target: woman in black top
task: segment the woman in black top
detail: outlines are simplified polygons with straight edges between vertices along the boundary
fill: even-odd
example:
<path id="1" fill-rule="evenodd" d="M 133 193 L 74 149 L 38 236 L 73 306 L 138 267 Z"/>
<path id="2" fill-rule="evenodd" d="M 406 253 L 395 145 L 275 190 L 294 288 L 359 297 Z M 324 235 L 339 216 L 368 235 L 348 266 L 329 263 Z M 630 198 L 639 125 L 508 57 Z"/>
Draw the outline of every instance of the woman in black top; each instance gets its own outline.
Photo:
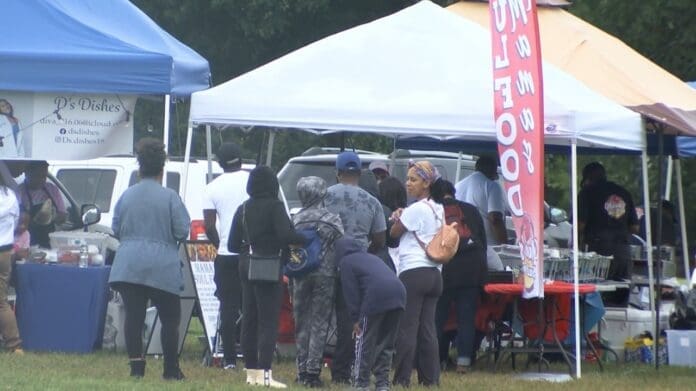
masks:
<path id="1" fill-rule="evenodd" d="M 443 292 L 438 301 L 436 312 L 436 321 L 438 333 L 442 339 L 443 328 L 449 316 L 450 306 L 454 303 L 456 311 L 457 327 L 456 345 L 458 354 L 456 367 L 458 373 L 466 373 L 470 369 L 474 355 L 475 331 L 475 317 L 481 288 L 485 283 L 487 276 L 486 245 L 487 242 L 482 218 L 476 206 L 454 199 L 455 189 L 451 182 L 444 180 L 439 180 L 433 185 L 432 196 L 435 201 L 443 204 L 448 223 L 453 219 L 457 220 L 460 237 L 459 249 L 452 260 L 444 266 L 442 271 L 443 285 Z M 440 361 L 447 360 L 449 346 L 441 346 Z"/>
<path id="2" fill-rule="evenodd" d="M 259 166 L 250 172 L 246 190 L 251 198 L 238 208 L 234 217 L 228 243 L 228 251 L 236 253 L 248 253 L 243 243 L 248 231 L 249 242 L 255 253 L 266 255 L 277 254 L 289 245 L 303 245 L 305 240 L 303 236 L 297 233 L 292 225 L 282 202 L 278 199 L 279 185 L 275 174 L 269 167 Z M 282 291 L 280 282 L 248 281 L 249 257 L 240 257 L 239 269 L 242 285 L 242 309 L 243 313 L 241 335 L 241 342 L 247 370 L 247 383 L 254 385 L 263 385 L 275 388 L 285 388 L 285 384 L 272 380 L 271 367 L 277 335 L 277 330 L 281 306 Z M 246 220 L 246 228 L 242 222 Z"/>

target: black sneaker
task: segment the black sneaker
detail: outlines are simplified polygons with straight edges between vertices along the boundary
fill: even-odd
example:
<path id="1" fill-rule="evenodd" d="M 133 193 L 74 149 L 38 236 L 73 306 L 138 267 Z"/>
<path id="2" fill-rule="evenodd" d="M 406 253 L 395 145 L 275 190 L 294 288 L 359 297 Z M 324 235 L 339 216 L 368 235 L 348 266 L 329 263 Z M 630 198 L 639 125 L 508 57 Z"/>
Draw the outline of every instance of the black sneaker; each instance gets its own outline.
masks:
<path id="1" fill-rule="evenodd" d="M 305 385 L 307 378 L 307 373 L 303 372 L 299 372 L 301 373 L 298 373 L 295 379 L 295 383 L 299 385 Z"/>
<path id="2" fill-rule="evenodd" d="M 349 386 L 351 385 L 351 381 L 350 378 L 333 378 L 331 382 L 337 385 L 345 385 Z"/>
<path id="3" fill-rule="evenodd" d="M 322 388 L 325 386 L 320 378 L 319 374 L 307 374 L 305 378 L 305 380 L 304 385 L 309 388 Z"/>
<path id="4" fill-rule="evenodd" d="M 175 369 L 177 370 L 166 371 L 163 375 L 163 379 L 168 380 L 182 381 L 186 379 L 182 371 L 178 368 Z"/>

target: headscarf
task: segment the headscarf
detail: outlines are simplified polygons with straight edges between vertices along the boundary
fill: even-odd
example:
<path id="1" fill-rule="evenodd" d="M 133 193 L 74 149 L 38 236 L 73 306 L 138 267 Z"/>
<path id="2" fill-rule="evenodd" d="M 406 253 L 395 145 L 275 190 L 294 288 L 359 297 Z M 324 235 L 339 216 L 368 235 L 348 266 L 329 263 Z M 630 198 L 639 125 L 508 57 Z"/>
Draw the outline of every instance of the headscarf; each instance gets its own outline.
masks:
<path id="1" fill-rule="evenodd" d="M 306 177 L 303 177 L 298 180 L 297 187 L 297 193 L 304 209 L 306 208 L 321 204 L 327 192 L 327 186 L 324 179 L 316 176 L 310 176 Z"/>
<path id="2" fill-rule="evenodd" d="M 413 162 L 409 162 L 409 169 L 413 168 L 415 173 L 426 182 L 431 184 L 441 177 L 437 169 L 433 164 L 428 161 L 423 160 L 421 161 Z"/>

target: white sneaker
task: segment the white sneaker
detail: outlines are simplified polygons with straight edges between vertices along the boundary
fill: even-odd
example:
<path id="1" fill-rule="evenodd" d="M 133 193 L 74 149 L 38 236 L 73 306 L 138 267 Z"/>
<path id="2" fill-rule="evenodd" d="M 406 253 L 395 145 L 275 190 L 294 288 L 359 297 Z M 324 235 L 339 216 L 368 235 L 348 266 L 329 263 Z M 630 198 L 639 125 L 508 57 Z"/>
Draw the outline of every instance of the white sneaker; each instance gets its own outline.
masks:
<path id="1" fill-rule="evenodd" d="M 253 369 L 246 369 L 246 383 L 250 385 L 263 385 L 263 370 Z"/>
<path id="2" fill-rule="evenodd" d="M 287 388 L 287 385 L 283 383 L 277 381 L 272 378 L 272 370 L 261 370 L 262 382 L 261 384 L 267 387 L 274 388 L 284 389 Z"/>

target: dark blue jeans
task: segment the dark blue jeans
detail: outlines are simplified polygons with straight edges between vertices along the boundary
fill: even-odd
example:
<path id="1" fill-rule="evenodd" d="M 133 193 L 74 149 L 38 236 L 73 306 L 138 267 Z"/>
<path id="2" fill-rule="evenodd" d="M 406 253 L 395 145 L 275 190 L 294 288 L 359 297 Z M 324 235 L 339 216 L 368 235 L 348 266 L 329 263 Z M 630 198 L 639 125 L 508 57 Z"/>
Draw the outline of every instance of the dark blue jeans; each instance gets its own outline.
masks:
<path id="1" fill-rule="evenodd" d="M 470 366 L 474 357 L 475 325 L 475 319 L 480 291 L 480 287 L 458 287 L 444 290 L 437 303 L 436 316 L 436 324 L 438 332 L 438 338 L 442 338 L 443 328 L 447 321 L 452 302 L 455 304 L 456 317 L 457 321 L 457 335 L 456 339 L 457 355 L 457 365 Z"/>

